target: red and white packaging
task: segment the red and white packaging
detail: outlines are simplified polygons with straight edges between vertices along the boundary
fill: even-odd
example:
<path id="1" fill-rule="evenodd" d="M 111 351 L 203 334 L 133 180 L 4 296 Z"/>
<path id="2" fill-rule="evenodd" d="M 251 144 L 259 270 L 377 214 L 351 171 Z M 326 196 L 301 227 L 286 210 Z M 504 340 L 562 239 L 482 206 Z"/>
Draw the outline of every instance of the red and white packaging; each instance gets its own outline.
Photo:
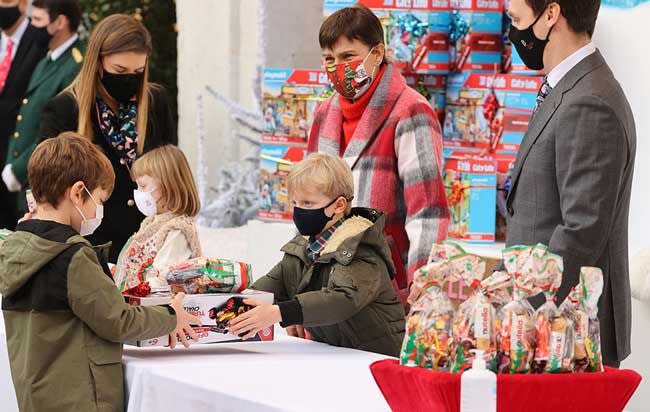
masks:
<path id="1" fill-rule="evenodd" d="M 239 336 L 229 333 L 227 329 L 228 322 L 247 310 L 243 304 L 243 299 L 253 299 L 272 304 L 274 297 L 272 293 L 249 290 L 236 294 L 208 294 L 186 295 L 183 304 L 186 311 L 200 318 L 203 325 L 193 328 L 199 337 L 199 344 L 215 343 L 238 342 L 242 340 Z M 171 295 L 142 297 L 126 296 L 127 302 L 133 306 L 148 306 L 167 305 L 171 300 Z M 141 347 L 169 346 L 169 336 L 162 336 L 155 338 L 133 342 L 125 342 L 129 345 Z M 246 341 L 274 341 L 274 325 L 259 332 L 256 336 Z"/>

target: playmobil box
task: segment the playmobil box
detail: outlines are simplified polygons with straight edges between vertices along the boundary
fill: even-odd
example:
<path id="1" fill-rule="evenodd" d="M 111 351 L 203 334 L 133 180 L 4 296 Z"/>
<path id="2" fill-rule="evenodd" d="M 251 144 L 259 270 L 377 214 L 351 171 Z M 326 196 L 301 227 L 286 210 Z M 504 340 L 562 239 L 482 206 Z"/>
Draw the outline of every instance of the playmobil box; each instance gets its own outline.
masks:
<path id="1" fill-rule="evenodd" d="M 506 240 L 507 228 L 507 198 L 511 185 L 511 177 L 516 159 L 516 155 L 510 154 L 498 154 L 494 156 L 497 166 L 497 197 L 496 230 L 495 239 L 502 242 Z"/>
<path id="2" fill-rule="evenodd" d="M 446 76 L 442 75 L 419 74 L 409 73 L 404 76 L 405 77 L 407 84 L 425 97 L 438 116 L 440 123 L 444 121 L 445 112 Z"/>
<path id="3" fill-rule="evenodd" d="M 301 143 L 306 144 L 313 120 L 314 112 L 319 104 L 333 93 L 325 72 L 317 70 L 287 69 L 266 68 L 263 74 L 263 128 L 262 141 L 274 143 Z"/>
<path id="4" fill-rule="evenodd" d="M 502 53 L 502 35 L 504 0 L 449 0 L 452 9 L 450 25 L 450 71 L 458 73 L 464 71 L 486 71 L 492 73 L 499 72 L 501 67 Z"/>
<path id="5" fill-rule="evenodd" d="M 238 294 L 208 294 L 186 295 L 183 304 L 185 310 L 201 319 L 202 325 L 193 328 L 199 337 L 199 344 L 234 342 L 241 341 L 240 337 L 229 333 L 228 328 L 230 321 L 239 315 L 253 308 L 245 304 L 244 300 L 249 298 L 268 303 L 273 303 L 273 294 L 265 292 L 247 290 Z M 134 306 L 147 306 L 168 305 L 171 299 L 171 295 L 153 295 L 146 297 L 124 296 L 128 303 Z M 135 342 L 126 342 L 130 345 L 142 347 L 165 346 L 169 345 L 169 336 L 164 336 Z M 270 341 L 274 339 L 274 327 L 272 326 L 260 332 L 248 341 Z"/>
<path id="6" fill-rule="evenodd" d="M 462 73 L 448 76 L 446 98 L 446 113 L 443 125 L 444 146 L 455 149 L 462 148 L 490 152 L 516 153 L 527 130 L 536 102 L 537 94 L 543 80 L 539 77 L 502 74 L 497 75 L 476 73 Z"/>
<path id="7" fill-rule="evenodd" d="M 394 61 L 396 66 L 406 72 L 411 72 L 435 74 L 446 74 L 449 70 L 449 29 L 451 12 L 449 0 L 324 0 L 324 14 L 328 16 L 340 9 L 353 6 L 357 3 L 361 3 L 371 9 L 380 20 L 384 29 L 387 51 L 387 55 Z"/>
<path id="8" fill-rule="evenodd" d="M 450 213 L 449 237 L 473 242 L 493 242 L 495 237 L 496 190 L 497 178 L 497 167 L 494 159 L 482 159 L 463 152 L 453 152 L 450 157 L 445 159 L 444 174 L 444 181 Z"/>
<path id="9" fill-rule="evenodd" d="M 300 162 L 304 157 L 306 153 L 304 146 L 277 145 L 267 144 L 261 146 L 260 155 L 260 163 L 259 190 L 261 203 L 258 212 L 258 217 L 263 220 L 282 221 L 292 221 L 292 215 L 286 179 L 294 164 Z"/>

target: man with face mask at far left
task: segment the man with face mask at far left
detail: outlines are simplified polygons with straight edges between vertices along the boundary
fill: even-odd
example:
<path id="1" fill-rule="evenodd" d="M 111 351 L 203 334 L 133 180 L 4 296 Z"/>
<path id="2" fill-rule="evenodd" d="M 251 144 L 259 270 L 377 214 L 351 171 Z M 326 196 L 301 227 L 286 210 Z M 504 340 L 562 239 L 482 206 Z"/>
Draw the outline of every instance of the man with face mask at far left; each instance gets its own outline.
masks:
<path id="1" fill-rule="evenodd" d="M 17 116 L 32 74 L 37 64 L 45 55 L 47 51 L 47 45 L 38 40 L 38 30 L 30 25 L 30 21 L 26 16 L 26 10 L 28 6 L 28 0 L 0 0 L 0 162 L 6 158 L 9 141 L 15 129 Z M 16 195 L 9 192 L 4 184 L 0 184 L 0 228 L 15 228 L 17 217 L 15 214 Z"/>
<path id="2" fill-rule="evenodd" d="M 4 183 L 10 192 L 21 192 L 17 200 L 13 205 L 17 216 L 21 216 L 28 211 L 25 199 L 25 190 L 28 186 L 27 167 L 31 154 L 38 143 L 41 112 L 48 101 L 62 91 L 74 80 L 82 65 L 85 46 L 79 39 L 77 32 L 82 14 L 78 0 L 34 0 L 31 25 L 37 29 L 37 40 L 48 48 L 48 53 L 37 65 L 27 89 L 19 112 L 16 118 L 16 129 L 10 136 L 8 150 L 2 173 Z"/>

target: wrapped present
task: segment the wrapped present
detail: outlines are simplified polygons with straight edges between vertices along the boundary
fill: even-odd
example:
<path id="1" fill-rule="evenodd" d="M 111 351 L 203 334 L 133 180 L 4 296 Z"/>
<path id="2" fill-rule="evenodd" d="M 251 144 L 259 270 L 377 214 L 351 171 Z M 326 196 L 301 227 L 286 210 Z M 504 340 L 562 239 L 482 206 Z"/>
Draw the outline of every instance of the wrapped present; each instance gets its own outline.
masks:
<path id="1" fill-rule="evenodd" d="M 463 256 L 459 262 L 462 269 L 458 275 L 475 291 L 470 298 L 460 305 L 455 315 L 452 327 L 451 372 L 458 373 L 470 368 L 474 357 L 472 350 L 477 349 L 484 351 L 488 369 L 497 372 L 496 319 L 496 310 L 493 304 L 493 299 L 504 295 L 497 292 L 506 290 L 512 286 L 510 277 L 500 272 L 496 272 L 481 282 L 485 269 L 485 263 L 476 257 Z"/>
<path id="2" fill-rule="evenodd" d="M 573 340 L 573 321 L 558 309 L 554 301 L 555 295 L 561 284 L 563 268 L 562 257 L 548 253 L 543 259 L 544 267 L 537 272 L 537 283 L 542 289 L 547 300 L 536 312 L 536 347 L 532 370 L 536 373 L 564 373 L 572 371 L 574 345 Z"/>
<path id="3" fill-rule="evenodd" d="M 333 93 L 328 81 L 327 74 L 323 71 L 316 70 L 264 68 L 262 89 L 263 97 L 263 128 L 262 141 L 266 143 L 287 143 L 306 144 L 313 120 L 314 113 L 318 105 Z"/>
<path id="4" fill-rule="evenodd" d="M 493 242 L 495 238 L 495 227 L 496 199 L 497 195 L 496 188 L 497 178 L 495 161 L 488 159 L 483 159 L 459 152 L 452 152 L 451 156 L 445 159 L 444 174 L 443 179 L 447 196 L 451 217 L 449 229 L 449 238 L 478 242 Z"/>
<path id="5" fill-rule="evenodd" d="M 289 198 L 286 178 L 294 165 L 305 158 L 306 148 L 298 146 L 273 145 L 269 144 L 267 145 L 262 145 L 260 151 L 260 172 L 259 179 L 260 207 L 258 211 L 258 217 L 263 220 L 280 221 L 291 221 L 292 217 L 292 210 Z"/>
<path id="6" fill-rule="evenodd" d="M 449 31 L 451 11 L 449 0 L 419 0 L 390 2 L 383 0 L 324 0 L 324 15 L 328 16 L 344 7 L 351 7 L 358 3 L 365 5 L 378 17 L 382 24 L 386 39 L 387 55 L 400 70 L 409 73 L 446 74 L 449 70 Z"/>
<path id="7" fill-rule="evenodd" d="M 222 259 L 214 259 L 202 257 L 191 259 L 170 267 L 166 277 L 172 293 L 182 292 L 190 294 L 235 293 L 241 292 L 250 285 L 252 270 L 249 264 Z"/>
<path id="8" fill-rule="evenodd" d="M 457 73 L 465 71 L 485 71 L 493 73 L 500 71 L 502 56 L 502 33 L 504 0 L 451 0 L 450 5 L 452 10 L 450 24 L 451 29 L 449 37 L 450 47 L 450 71 Z"/>
<path id="9" fill-rule="evenodd" d="M 537 295 L 542 289 L 536 284 L 533 271 L 536 267 L 535 262 L 529 262 L 537 257 L 532 252 L 532 248 L 526 247 L 512 247 L 503 251 L 504 264 L 508 274 L 512 280 L 513 287 L 512 300 L 502 307 L 498 312 L 497 329 L 498 357 L 499 364 L 498 373 L 529 373 L 535 351 L 535 311 L 526 298 Z"/>
<path id="10" fill-rule="evenodd" d="M 574 354 L 573 371 L 578 372 L 603 372 L 603 368 L 600 335 L 600 323 L 598 317 L 598 303 L 603 287 L 603 275 L 601 269 L 590 267 L 583 267 L 580 272 L 580 283 L 572 289 L 569 295 L 560 307 L 560 311 L 568 318 L 573 321 L 574 341 Z"/>
<path id="11" fill-rule="evenodd" d="M 492 152 L 516 154 L 525 134 L 536 103 L 537 94 L 542 84 L 542 77 L 522 76 L 503 74 L 462 73 L 449 76 L 447 80 L 446 113 L 443 127 L 444 147 L 456 149 L 462 148 L 474 150 L 479 153 L 488 153 Z"/>

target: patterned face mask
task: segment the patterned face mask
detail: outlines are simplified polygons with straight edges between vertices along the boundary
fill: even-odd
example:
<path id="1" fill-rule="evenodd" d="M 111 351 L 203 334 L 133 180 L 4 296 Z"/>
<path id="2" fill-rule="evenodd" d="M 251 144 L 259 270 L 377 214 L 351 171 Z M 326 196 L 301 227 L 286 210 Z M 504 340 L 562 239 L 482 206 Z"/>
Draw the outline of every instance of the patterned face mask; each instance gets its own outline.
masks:
<path id="1" fill-rule="evenodd" d="M 327 75 L 332 87 L 343 97 L 349 99 L 357 99 L 368 90 L 372 82 L 376 69 L 376 65 L 370 75 L 366 71 L 364 66 L 365 62 L 372 53 L 373 47 L 364 60 L 356 60 L 344 63 L 330 65 L 326 67 Z"/>

